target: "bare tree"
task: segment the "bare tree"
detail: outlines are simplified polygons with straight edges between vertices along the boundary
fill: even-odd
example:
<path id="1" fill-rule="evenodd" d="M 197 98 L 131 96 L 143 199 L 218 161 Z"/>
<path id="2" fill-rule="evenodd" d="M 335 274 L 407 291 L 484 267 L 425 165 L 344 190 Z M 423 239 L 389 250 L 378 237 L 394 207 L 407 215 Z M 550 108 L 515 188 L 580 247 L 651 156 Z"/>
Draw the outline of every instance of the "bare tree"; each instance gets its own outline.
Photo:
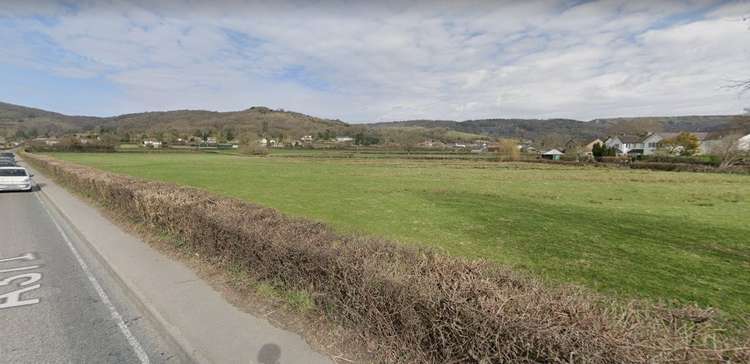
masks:
<path id="1" fill-rule="evenodd" d="M 497 142 L 497 156 L 498 160 L 504 160 L 515 161 L 520 160 L 520 153 L 519 144 L 517 140 L 509 139 L 499 139 Z"/>
<path id="2" fill-rule="evenodd" d="M 424 140 L 424 130 L 420 128 L 415 128 L 403 127 L 401 128 L 392 128 L 392 130 L 388 130 L 389 133 L 388 138 L 402 149 L 408 152 L 414 149 L 414 148 L 420 141 Z"/>
<path id="3" fill-rule="evenodd" d="M 711 152 L 720 158 L 721 162 L 719 167 L 723 169 L 731 167 L 738 164 L 743 161 L 750 159 L 750 153 L 741 145 L 741 140 L 742 134 L 731 134 L 723 137 L 719 143 L 712 148 Z"/>

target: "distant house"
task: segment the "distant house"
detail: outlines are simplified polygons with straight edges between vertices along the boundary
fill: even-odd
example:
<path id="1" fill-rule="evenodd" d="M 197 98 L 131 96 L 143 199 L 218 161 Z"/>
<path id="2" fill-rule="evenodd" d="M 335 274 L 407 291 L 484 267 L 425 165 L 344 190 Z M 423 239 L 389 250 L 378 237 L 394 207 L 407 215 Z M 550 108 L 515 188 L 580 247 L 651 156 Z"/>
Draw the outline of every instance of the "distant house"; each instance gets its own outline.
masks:
<path id="1" fill-rule="evenodd" d="M 656 154 L 663 141 L 673 139 L 682 133 L 680 132 L 660 132 L 658 133 L 650 133 L 644 136 L 621 135 L 608 138 L 604 143 L 607 147 L 616 149 L 618 155 L 651 155 Z M 702 132 L 691 132 L 689 133 L 697 137 L 700 143 L 698 153 L 701 154 L 708 154 L 711 150 L 721 140 L 710 134 Z"/>
<path id="2" fill-rule="evenodd" d="M 709 155 L 713 153 L 716 149 L 718 147 L 723 143 L 723 139 L 721 135 L 717 134 L 712 134 L 702 133 L 707 135 L 701 139 L 699 135 L 700 142 L 698 154 L 703 155 Z"/>
<path id="3" fill-rule="evenodd" d="M 206 144 L 210 145 L 214 145 L 218 144 L 218 141 L 216 137 L 207 137 L 206 140 Z"/>
<path id="4" fill-rule="evenodd" d="M 266 146 L 267 144 L 268 146 L 268 140 L 265 138 L 261 138 L 263 139 L 258 140 L 258 144 Z"/>
<path id="5" fill-rule="evenodd" d="M 82 144 L 86 144 L 88 142 L 83 142 L 83 140 L 100 140 L 100 137 L 98 133 L 88 132 L 86 133 L 78 133 L 74 134 L 74 137 L 79 139 L 80 140 Z"/>
<path id="6" fill-rule="evenodd" d="M 149 147 L 152 148 L 157 149 L 162 147 L 162 143 L 161 141 L 153 140 L 144 140 L 143 143 L 145 147 Z"/>
<path id="7" fill-rule="evenodd" d="M 574 151 L 580 148 L 581 144 L 577 139 L 571 138 L 565 143 L 564 147 L 563 152 L 568 153 L 572 151 Z"/>
<path id="8" fill-rule="evenodd" d="M 313 136 L 311 135 L 306 135 L 300 138 L 301 143 L 302 142 L 305 143 L 309 143 L 313 141 Z"/>
<path id="9" fill-rule="evenodd" d="M 560 151 L 561 150 L 556 149 L 552 149 L 542 153 L 542 157 L 543 159 L 554 160 L 560 160 L 561 156 L 565 154 Z"/>
<path id="10" fill-rule="evenodd" d="M 335 140 L 338 143 L 345 143 L 352 142 L 355 140 L 351 137 L 336 137 Z"/>
<path id="11" fill-rule="evenodd" d="M 603 143 L 609 148 L 615 148 L 617 155 L 632 155 L 645 154 L 644 142 L 653 143 L 653 151 L 655 152 L 657 143 L 662 139 L 649 139 L 650 135 L 645 138 L 643 137 L 631 135 L 621 135 L 619 136 L 610 137 Z M 651 151 L 650 147 L 648 151 Z"/>
<path id="12" fill-rule="evenodd" d="M 593 147 L 598 144 L 603 145 L 605 145 L 603 141 L 597 138 L 587 144 L 583 146 L 583 151 L 586 155 L 593 156 Z"/>
<path id="13" fill-rule="evenodd" d="M 739 139 L 738 142 L 738 149 L 742 150 L 743 151 L 750 151 L 750 134 L 747 134 Z"/>
<path id="14" fill-rule="evenodd" d="M 519 145 L 521 152 L 526 153 L 535 154 L 538 152 L 536 148 L 530 143 L 532 142 L 524 142 L 520 145 Z"/>
<path id="15" fill-rule="evenodd" d="M 38 138 L 33 139 L 32 142 L 36 144 L 44 144 L 48 146 L 53 146 L 59 143 L 59 140 L 55 138 L 38 137 Z"/>

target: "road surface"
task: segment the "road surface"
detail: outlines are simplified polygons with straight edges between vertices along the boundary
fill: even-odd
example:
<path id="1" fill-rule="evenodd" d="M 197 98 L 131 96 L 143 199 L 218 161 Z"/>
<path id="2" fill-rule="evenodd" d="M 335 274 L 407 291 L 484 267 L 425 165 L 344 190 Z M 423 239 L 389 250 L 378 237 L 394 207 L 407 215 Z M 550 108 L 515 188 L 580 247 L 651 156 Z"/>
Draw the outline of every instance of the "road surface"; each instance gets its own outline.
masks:
<path id="1" fill-rule="evenodd" d="M 185 361 L 179 348 L 161 334 L 141 311 L 122 286 L 98 260 L 88 245 L 38 192 L 0 192 L 0 333 L 0 363 L 168 363 Z"/>

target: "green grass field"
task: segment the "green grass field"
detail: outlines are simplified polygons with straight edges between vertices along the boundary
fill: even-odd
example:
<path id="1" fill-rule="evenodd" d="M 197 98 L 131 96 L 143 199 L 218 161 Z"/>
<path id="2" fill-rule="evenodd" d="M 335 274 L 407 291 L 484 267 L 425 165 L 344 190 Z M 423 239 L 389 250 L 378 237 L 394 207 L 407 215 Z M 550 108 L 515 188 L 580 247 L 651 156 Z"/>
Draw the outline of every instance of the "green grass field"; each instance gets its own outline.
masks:
<path id="1" fill-rule="evenodd" d="M 452 254 L 485 258 L 536 273 L 554 281 L 579 283 L 603 292 L 624 296 L 697 303 L 716 307 L 734 317 L 750 313 L 750 176 L 663 172 L 602 168 L 586 168 L 539 164 L 356 158 L 344 159 L 318 159 L 286 157 L 249 157 L 195 153 L 117 153 L 113 154 L 54 154 L 59 158 L 107 170 L 155 180 L 169 181 L 193 186 L 273 207 L 289 214 L 325 221 L 341 231 L 371 234 L 410 243 L 424 243 Z"/>

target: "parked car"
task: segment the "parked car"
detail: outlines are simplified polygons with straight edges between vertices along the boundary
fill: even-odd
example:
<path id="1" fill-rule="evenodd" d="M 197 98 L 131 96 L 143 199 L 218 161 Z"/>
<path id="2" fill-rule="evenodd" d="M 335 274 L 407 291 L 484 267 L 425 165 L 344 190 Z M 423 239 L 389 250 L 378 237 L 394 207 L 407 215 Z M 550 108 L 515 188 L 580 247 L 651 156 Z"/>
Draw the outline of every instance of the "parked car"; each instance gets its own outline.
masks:
<path id="1" fill-rule="evenodd" d="M 0 167 L 13 167 L 17 166 L 16 162 L 15 161 L 7 160 L 0 159 Z"/>
<path id="2" fill-rule="evenodd" d="M 15 166 L 17 167 L 0 167 L 0 191 L 31 191 L 33 187 L 33 182 L 30 178 L 34 175 L 29 174 L 25 168 Z"/>

